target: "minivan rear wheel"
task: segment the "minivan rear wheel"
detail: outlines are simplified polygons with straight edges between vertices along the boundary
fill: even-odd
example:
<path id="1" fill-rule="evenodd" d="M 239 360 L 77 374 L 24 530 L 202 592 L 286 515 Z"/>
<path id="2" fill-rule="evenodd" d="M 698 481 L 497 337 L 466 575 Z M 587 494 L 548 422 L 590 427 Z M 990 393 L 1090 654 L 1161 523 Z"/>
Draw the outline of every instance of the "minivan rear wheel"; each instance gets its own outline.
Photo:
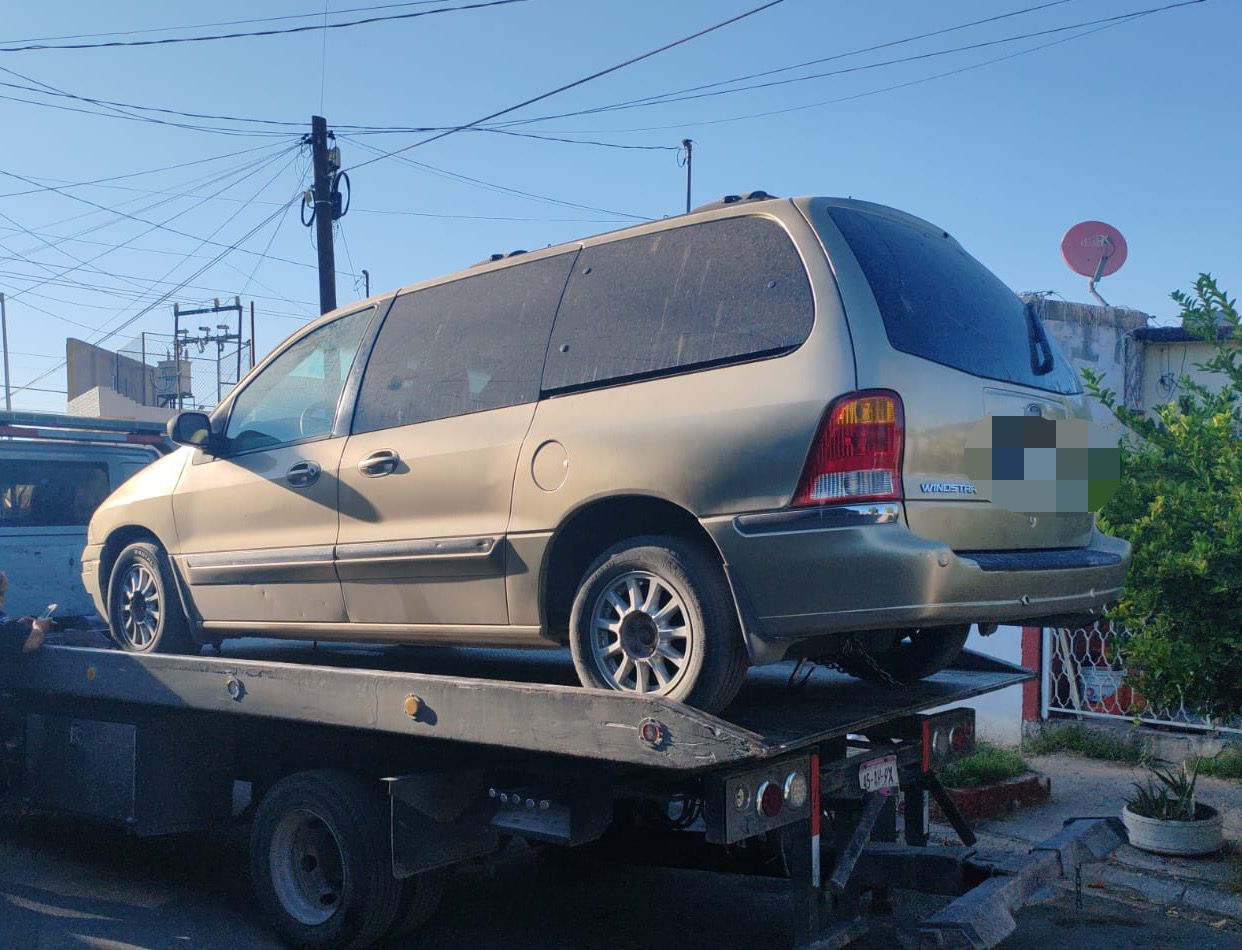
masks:
<path id="1" fill-rule="evenodd" d="M 574 599 L 570 621 L 570 644 L 578 676 L 583 685 L 681 701 L 711 713 L 721 710 L 734 698 L 746 674 L 747 659 L 729 587 L 718 562 L 694 543 L 670 536 L 646 536 L 626 540 L 608 549 L 588 568 Z"/>
<path id="2" fill-rule="evenodd" d="M 950 665 L 961 652 L 969 635 L 970 625 L 906 629 L 891 632 L 886 639 L 882 633 L 874 635 L 885 645 L 878 649 L 870 648 L 866 642 L 852 641 L 849 649 L 843 650 L 836 662 L 841 670 L 860 679 L 885 685 L 907 685 L 932 675 Z M 860 639 L 869 635 L 861 634 Z"/>

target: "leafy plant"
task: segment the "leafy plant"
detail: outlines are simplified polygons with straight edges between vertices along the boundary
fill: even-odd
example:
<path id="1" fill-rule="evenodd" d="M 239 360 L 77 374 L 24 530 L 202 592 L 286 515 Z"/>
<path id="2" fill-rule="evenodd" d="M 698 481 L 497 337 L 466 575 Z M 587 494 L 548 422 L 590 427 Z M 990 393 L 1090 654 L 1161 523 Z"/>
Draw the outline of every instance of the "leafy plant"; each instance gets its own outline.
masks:
<path id="1" fill-rule="evenodd" d="M 951 788 L 966 788 L 993 784 L 1021 775 L 1029 770 L 1028 764 L 1016 750 L 979 741 L 973 754 L 949 765 L 939 772 L 939 778 L 944 785 Z"/>
<path id="2" fill-rule="evenodd" d="M 1152 759 L 1149 747 L 1135 736 L 1128 736 L 1124 739 L 1071 725 L 1045 728 L 1040 734 L 1024 740 L 1023 751 L 1033 755 L 1048 755 L 1065 753 L 1109 761 L 1123 762 L 1133 765 L 1147 765 Z"/>
<path id="3" fill-rule="evenodd" d="M 1135 793 L 1126 799 L 1126 803 L 1132 812 L 1147 818 L 1176 821 L 1194 821 L 1197 815 L 1197 805 L 1195 799 L 1195 789 L 1198 775 L 1197 769 L 1184 762 L 1179 768 L 1153 766 L 1145 784 L 1134 783 Z"/>
<path id="4" fill-rule="evenodd" d="M 1187 707 L 1209 714 L 1231 718 L 1242 711 L 1242 512 L 1242 334 L 1237 306 L 1207 273 L 1199 275 L 1192 293 L 1174 292 L 1185 326 L 1211 344 L 1213 354 L 1198 369 L 1219 374 L 1222 385 L 1214 390 L 1184 375 L 1178 382 L 1178 397 L 1147 417 L 1120 404 L 1114 391 L 1104 388 L 1098 375 L 1084 370 L 1088 391 L 1133 433 L 1121 442 L 1121 486 L 1098 515 L 1102 529 L 1131 541 L 1134 555 L 1125 590 L 1113 617 L 1124 622 L 1132 634 L 1124 648 L 1131 683 L 1155 706 Z"/>

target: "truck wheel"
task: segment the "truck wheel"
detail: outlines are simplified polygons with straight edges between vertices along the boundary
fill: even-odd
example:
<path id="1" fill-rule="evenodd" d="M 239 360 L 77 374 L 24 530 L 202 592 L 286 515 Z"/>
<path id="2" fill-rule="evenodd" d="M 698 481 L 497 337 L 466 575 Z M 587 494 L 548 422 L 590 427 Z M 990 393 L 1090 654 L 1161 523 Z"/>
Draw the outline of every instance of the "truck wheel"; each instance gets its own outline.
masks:
<path id="1" fill-rule="evenodd" d="M 155 543 L 138 542 L 129 545 L 121 551 L 112 569 L 109 585 L 109 626 L 113 638 L 122 649 L 131 652 L 189 653 L 194 651 L 194 645 L 173 579 L 171 565 L 164 550 Z"/>
<path id="2" fill-rule="evenodd" d="M 604 552 L 588 569 L 574 599 L 570 621 L 570 644 L 578 676 L 583 685 L 681 701 L 714 714 L 727 706 L 740 688 L 748 665 L 732 597 L 720 564 L 692 542 L 668 536 L 647 536 L 623 541 Z"/>
<path id="3" fill-rule="evenodd" d="M 872 651 L 863 646 L 844 653 L 835 661 L 843 671 L 858 678 L 883 685 L 907 685 L 929 676 L 949 666 L 959 655 L 969 635 L 970 625 L 956 625 L 945 627 L 922 628 L 894 631 L 884 648 Z"/>
<path id="4" fill-rule="evenodd" d="M 268 791 L 257 809 L 251 835 L 250 853 L 253 887 L 273 928 L 291 945 L 310 950 L 360 950 L 378 941 L 392 924 L 398 911 L 402 885 L 392 874 L 386 803 L 378 784 L 347 773 L 330 770 L 302 772 L 283 778 Z"/>
<path id="5" fill-rule="evenodd" d="M 396 917 L 387 934 L 391 938 L 406 936 L 418 930 L 432 917 L 439 905 L 444 891 L 445 875 L 442 869 L 416 874 L 400 882 L 400 893 Z"/>

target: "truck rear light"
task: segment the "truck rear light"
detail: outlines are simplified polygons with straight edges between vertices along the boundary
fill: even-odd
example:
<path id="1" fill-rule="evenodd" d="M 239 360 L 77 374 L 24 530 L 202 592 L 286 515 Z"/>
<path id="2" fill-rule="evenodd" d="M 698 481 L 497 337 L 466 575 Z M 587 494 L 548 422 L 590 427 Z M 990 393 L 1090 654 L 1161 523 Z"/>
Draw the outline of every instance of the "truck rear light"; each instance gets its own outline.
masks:
<path id="1" fill-rule="evenodd" d="M 900 472 L 904 438 L 904 414 L 899 395 L 889 390 L 867 390 L 835 399 L 822 418 L 792 502 L 794 508 L 834 503 L 901 500 L 903 493 Z"/>
<path id="2" fill-rule="evenodd" d="M 784 805 L 785 797 L 781 786 L 775 782 L 765 780 L 757 789 L 755 799 L 758 812 L 763 816 L 769 818 L 776 818 L 780 813 Z"/>
<path id="3" fill-rule="evenodd" d="M 793 771 L 786 776 L 783 786 L 783 796 L 786 802 L 793 808 L 800 809 L 805 805 L 809 796 L 809 783 L 805 775 L 798 771 Z"/>

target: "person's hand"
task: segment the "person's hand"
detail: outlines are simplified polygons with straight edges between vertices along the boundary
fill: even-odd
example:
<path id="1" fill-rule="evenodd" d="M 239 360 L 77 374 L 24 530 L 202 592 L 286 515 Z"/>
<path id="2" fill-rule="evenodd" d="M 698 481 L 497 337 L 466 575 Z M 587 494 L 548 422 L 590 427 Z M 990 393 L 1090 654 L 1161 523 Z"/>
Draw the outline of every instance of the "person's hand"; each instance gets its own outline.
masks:
<path id="1" fill-rule="evenodd" d="M 22 618 L 22 622 L 29 622 L 31 631 L 22 648 L 22 652 L 26 653 L 38 650 L 43 644 L 46 633 L 50 630 L 52 622 L 50 618 Z"/>

